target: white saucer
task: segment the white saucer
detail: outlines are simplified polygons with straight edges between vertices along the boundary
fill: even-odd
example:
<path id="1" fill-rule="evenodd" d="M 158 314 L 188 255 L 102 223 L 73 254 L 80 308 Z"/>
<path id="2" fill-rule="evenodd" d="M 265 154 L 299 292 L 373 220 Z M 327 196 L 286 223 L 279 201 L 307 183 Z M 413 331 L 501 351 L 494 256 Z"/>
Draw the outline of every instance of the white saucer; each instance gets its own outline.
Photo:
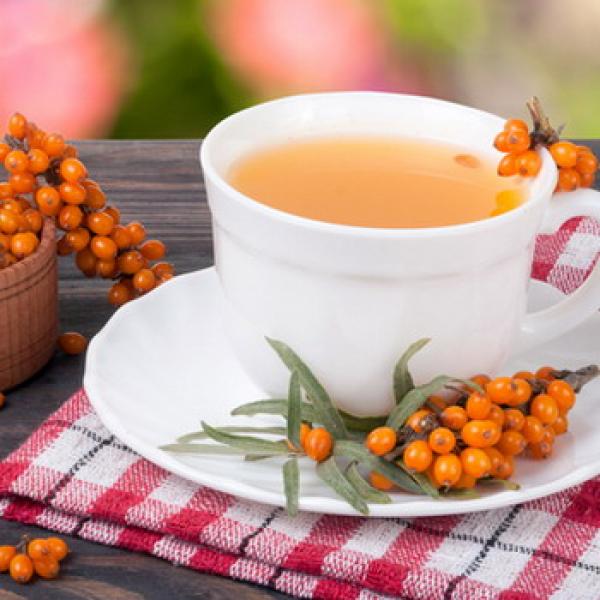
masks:
<path id="1" fill-rule="evenodd" d="M 84 386 L 94 407 L 107 428 L 137 452 L 158 465 L 189 480 L 248 499 L 275 505 L 284 505 L 280 461 L 275 459 L 248 463 L 237 457 L 207 457 L 171 454 L 158 449 L 160 445 L 173 442 L 180 435 L 199 428 L 201 420 L 217 426 L 230 424 L 281 425 L 283 421 L 276 417 L 232 417 L 228 414 L 235 406 L 264 397 L 242 370 L 222 334 L 218 311 L 219 293 L 216 272 L 210 269 L 178 277 L 146 296 L 119 309 L 90 345 L 87 356 Z M 370 505 L 371 516 L 422 516 L 452 514 L 491 509 L 522 502 L 559 491 L 600 473 L 600 444 L 597 437 L 600 420 L 600 381 L 594 381 L 584 389 L 572 414 L 571 431 L 557 440 L 553 457 L 542 462 L 519 458 L 514 479 L 522 485 L 519 491 L 492 491 L 478 499 L 438 500 L 406 494 L 393 494 L 393 503 Z M 600 319 L 599 315 L 568 335 L 513 360 L 506 367 L 506 373 L 548 364 L 561 368 L 574 368 L 600 361 Z M 335 514 L 356 514 L 346 502 L 335 497 L 316 476 L 313 464 L 306 459 L 301 461 L 301 482 L 300 509 Z M 532 281 L 530 297 L 534 308 L 546 306 L 558 300 L 562 294 L 544 284 Z"/>

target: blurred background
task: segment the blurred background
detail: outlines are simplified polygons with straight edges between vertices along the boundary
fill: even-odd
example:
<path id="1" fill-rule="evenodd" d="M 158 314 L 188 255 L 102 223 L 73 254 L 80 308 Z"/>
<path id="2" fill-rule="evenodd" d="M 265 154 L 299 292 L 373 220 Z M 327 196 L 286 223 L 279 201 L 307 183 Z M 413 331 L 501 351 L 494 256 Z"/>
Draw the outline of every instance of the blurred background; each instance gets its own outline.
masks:
<path id="1" fill-rule="evenodd" d="M 574 137 L 600 137 L 600 111 L 595 110 L 600 96 L 600 55 L 599 49 L 600 1 L 580 0 L 574 5 L 560 0 L 376 0 L 0 0 L 0 122 L 17 109 L 46 130 L 59 131 L 71 137 L 154 138 L 200 138 L 216 122 L 231 112 L 262 100 L 292 93 L 345 89 L 363 89 L 408 92 L 449 99 L 509 116 L 524 116 L 524 101 L 534 93 L 541 97 L 554 123 L 566 122 L 566 135 Z"/>

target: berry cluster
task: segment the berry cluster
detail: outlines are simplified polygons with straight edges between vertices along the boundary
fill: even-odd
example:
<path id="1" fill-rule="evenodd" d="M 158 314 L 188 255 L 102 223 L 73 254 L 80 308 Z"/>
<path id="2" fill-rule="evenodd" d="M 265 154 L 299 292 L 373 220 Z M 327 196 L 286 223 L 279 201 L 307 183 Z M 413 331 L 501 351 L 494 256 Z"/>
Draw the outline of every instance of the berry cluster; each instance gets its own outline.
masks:
<path id="1" fill-rule="evenodd" d="M 59 563 L 66 557 L 69 551 L 68 545 L 63 539 L 56 537 L 30 539 L 24 535 L 21 542 L 15 546 L 10 545 L 0 546 L 0 572 L 9 572 L 10 576 L 18 583 L 28 583 L 35 574 L 44 579 L 54 579 L 58 576 L 60 569 Z"/>
<path id="2" fill-rule="evenodd" d="M 537 175 L 541 167 L 541 157 L 536 150 L 539 146 L 547 147 L 558 169 L 558 179 L 556 191 L 572 191 L 580 187 L 593 187 L 599 162 L 589 147 L 575 144 L 566 140 L 560 140 L 558 131 L 552 128 L 542 110 L 539 101 L 535 98 L 528 103 L 534 126 L 531 132 L 526 122 L 520 119 L 511 119 L 507 120 L 502 131 L 495 136 L 494 147 L 505 154 L 498 164 L 498 174 L 502 176 L 519 175 L 525 177 L 532 177 Z"/>
<path id="3" fill-rule="evenodd" d="M 0 268 L 5 268 L 32 254 L 38 246 L 44 218 L 54 219 L 58 227 L 66 233 L 58 240 L 57 251 L 60 256 L 74 254 L 77 267 L 87 277 L 99 277 L 115 280 L 108 294 L 109 302 L 118 307 L 139 295 L 146 293 L 173 276 L 174 270 L 170 263 L 160 262 L 166 252 L 165 244 L 158 240 L 146 240 L 146 229 L 138 222 L 120 224 L 120 212 L 116 207 L 107 205 L 106 197 L 100 185 L 91 179 L 74 146 L 67 144 L 60 134 L 44 132 L 17 112 L 9 119 L 8 132 L 0 146 L 0 160 L 9 174 L 8 181 L 0 182 Z"/>

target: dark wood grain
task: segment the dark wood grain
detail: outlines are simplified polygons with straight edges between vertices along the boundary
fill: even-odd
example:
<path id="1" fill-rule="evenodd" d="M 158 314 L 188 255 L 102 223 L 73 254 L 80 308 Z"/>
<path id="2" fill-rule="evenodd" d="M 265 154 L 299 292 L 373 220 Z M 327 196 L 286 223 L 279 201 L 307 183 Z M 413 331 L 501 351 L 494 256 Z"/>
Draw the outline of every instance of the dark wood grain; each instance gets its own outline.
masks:
<path id="1" fill-rule="evenodd" d="M 146 225 L 150 235 L 161 239 L 168 245 L 169 255 L 179 274 L 212 265 L 210 221 L 198 159 L 199 142 L 142 141 L 136 142 L 91 141 L 77 144 L 93 178 L 101 182 L 111 201 L 121 209 L 124 220 L 140 220 Z M 191 598 L 216 600 L 234 598 L 253 600 L 285 597 L 267 589 L 239 583 L 223 578 L 205 575 L 153 558 L 67 537 L 73 551 L 60 579 L 52 582 L 39 581 L 30 586 L 21 586 L 0 574 L 0 600 L 17 600 L 21 598 L 48 599 L 136 600 L 143 599 Z M 17 447 L 35 428 L 73 392 L 80 387 L 83 369 L 83 357 L 69 357 L 57 354 L 45 369 L 29 382 L 10 392 L 6 406 L 0 413 L 0 458 Z M 62 330 L 78 330 L 90 337 L 99 330 L 113 311 L 106 301 L 107 282 L 100 280 L 86 280 L 73 267 L 71 259 L 60 260 L 60 308 Z M 0 520 L 0 544 L 15 542 L 22 533 L 42 534 L 42 530 Z"/>

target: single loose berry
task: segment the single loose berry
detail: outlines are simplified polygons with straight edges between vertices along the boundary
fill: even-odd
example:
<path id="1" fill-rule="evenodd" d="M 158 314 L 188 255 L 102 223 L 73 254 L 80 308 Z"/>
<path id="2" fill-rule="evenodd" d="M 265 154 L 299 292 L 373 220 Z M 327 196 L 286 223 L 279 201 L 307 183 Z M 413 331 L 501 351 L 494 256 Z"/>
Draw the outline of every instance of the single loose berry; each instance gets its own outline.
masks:
<path id="1" fill-rule="evenodd" d="M 88 341 L 86 337 L 77 332 L 66 332 L 68 333 L 61 334 L 58 339 L 58 345 L 61 350 L 67 354 L 72 355 L 78 355 L 85 351 Z"/>
<path id="2" fill-rule="evenodd" d="M 5 572 L 9 570 L 10 562 L 17 552 L 16 546 L 5 545 L 0 547 L 0 572 Z"/>
<path id="3" fill-rule="evenodd" d="M 16 582 L 24 584 L 28 582 L 32 577 L 34 572 L 32 560 L 25 554 L 16 554 L 10 561 L 9 569 L 10 575 Z"/>

